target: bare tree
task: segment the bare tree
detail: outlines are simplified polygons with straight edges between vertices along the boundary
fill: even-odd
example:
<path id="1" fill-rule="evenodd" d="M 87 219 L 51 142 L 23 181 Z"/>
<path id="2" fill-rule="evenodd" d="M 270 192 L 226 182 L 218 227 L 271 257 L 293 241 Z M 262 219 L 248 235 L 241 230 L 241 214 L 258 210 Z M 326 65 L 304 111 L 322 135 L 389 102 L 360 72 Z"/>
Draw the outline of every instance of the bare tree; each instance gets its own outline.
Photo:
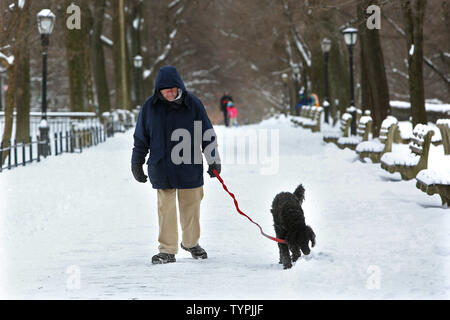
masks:
<path id="1" fill-rule="evenodd" d="M 372 5 L 380 5 L 379 0 L 363 0 L 357 6 L 357 10 L 360 27 L 359 29 L 361 53 L 360 53 L 362 101 L 362 108 L 370 110 L 373 120 L 373 131 L 375 136 L 377 136 L 381 127 L 381 123 L 390 112 L 390 106 L 389 91 L 385 69 L 384 58 L 379 36 L 379 31 L 375 28 L 371 30 L 365 27 L 365 23 L 367 19 L 367 8 Z"/>
<path id="2" fill-rule="evenodd" d="M 419 123 L 427 124 L 427 116 L 425 108 L 424 78 L 423 75 L 423 27 L 425 11 L 427 0 L 401 0 L 402 9 L 404 14 L 405 28 L 408 52 L 408 67 L 410 94 L 412 121 L 414 126 Z"/>

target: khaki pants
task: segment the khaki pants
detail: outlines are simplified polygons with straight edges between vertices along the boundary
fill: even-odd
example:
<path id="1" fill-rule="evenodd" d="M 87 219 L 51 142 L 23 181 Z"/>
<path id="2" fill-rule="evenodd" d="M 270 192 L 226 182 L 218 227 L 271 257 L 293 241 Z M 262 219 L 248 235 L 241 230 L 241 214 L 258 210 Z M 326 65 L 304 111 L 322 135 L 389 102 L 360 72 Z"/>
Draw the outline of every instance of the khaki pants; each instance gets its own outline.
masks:
<path id="1" fill-rule="evenodd" d="M 180 214 L 180 221 L 182 232 L 182 240 L 183 246 L 190 248 L 196 246 L 200 237 L 200 203 L 203 197 L 203 186 L 191 189 L 157 189 L 158 207 L 159 229 L 159 251 L 162 253 L 174 254 L 178 253 L 178 231 L 176 203 L 176 197 L 178 194 L 178 203 Z"/>

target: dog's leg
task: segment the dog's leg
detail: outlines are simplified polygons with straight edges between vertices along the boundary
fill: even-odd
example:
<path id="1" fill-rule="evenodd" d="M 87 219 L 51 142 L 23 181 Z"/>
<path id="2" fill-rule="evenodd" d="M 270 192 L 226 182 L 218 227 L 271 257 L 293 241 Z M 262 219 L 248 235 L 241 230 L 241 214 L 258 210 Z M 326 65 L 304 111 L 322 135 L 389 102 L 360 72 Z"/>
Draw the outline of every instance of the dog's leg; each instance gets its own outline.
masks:
<path id="1" fill-rule="evenodd" d="M 298 246 L 294 246 L 296 247 L 291 248 L 292 254 L 292 261 L 295 262 L 301 257 L 301 252 L 299 247 Z"/>
<path id="2" fill-rule="evenodd" d="M 280 251 L 280 260 L 284 267 L 284 269 L 287 269 L 292 267 L 291 257 L 290 254 L 289 250 L 288 245 L 284 244 L 278 244 Z"/>
<path id="3" fill-rule="evenodd" d="M 280 259 L 279 257 L 279 264 L 284 264 L 283 261 L 284 250 L 286 249 L 283 249 L 289 247 L 285 244 L 278 243 Z M 279 226 L 275 225 L 275 231 L 276 237 L 280 239 L 284 239 L 285 235 L 285 233 Z M 289 256 L 289 251 L 288 254 Z"/>

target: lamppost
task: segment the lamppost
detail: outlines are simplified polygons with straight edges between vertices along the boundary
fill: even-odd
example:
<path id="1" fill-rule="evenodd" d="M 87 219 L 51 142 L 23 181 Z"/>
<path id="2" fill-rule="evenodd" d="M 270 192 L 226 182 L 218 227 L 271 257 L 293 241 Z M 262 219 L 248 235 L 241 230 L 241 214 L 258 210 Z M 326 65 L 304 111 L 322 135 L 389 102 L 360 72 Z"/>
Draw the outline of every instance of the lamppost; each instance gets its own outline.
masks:
<path id="1" fill-rule="evenodd" d="M 344 36 L 344 39 L 349 51 L 349 56 L 350 62 L 349 60 L 350 70 L 350 106 L 349 111 L 352 115 L 351 132 L 352 135 L 356 135 L 356 110 L 354 98 L 354 86 L 353 63 L 353 47 L 357 41 L 357 37 L 358 29 L 351 27 L 346 27 L 342 32 Z"/>
<path id="2" fill-rule="evenodd" d="M 286 73 L 282 73 L 281 76 L 283 82 L 285 87 L 285 90 L 288 91 L 287 89 L 288 75 Z M 287 110 L 286 112 L 287 106 L 287 105 L 286 103 L 283 109 L 285 114 L 286 117 L 287 115 Z M 287 92 L 287 93 L 289 97 L 289 92 Z M 284 101 L 283 101 L 284 103 L 286 102 Z"/>
<path id="3" fill-rule="evenodd" d="M 321 47 L 324 54 L 325 68 L 325 95 L 323 105 L 325 113 L 325 122 L 329 124 L 329 111 L 330 107 L 329 98 L 329 90 L 328 71 L 328 67 L 329 53 L 331 49 L 331 40 L 330 40 L 326 38 L 322 41 Z"/>
<path id="4" fill-rule="evenodd" d="M 42 52 L 42 65 L 43 69 L 42 74 L 42 116 L 41 121 L 39 125 L 40 135 L 40 139 L 45 141 L 46 143 L 41 150 L 41 154 L 45 157 L 49 154 L 49 127 L 47 121 L 47 55 L 49 43 L 49 37 L 53 30 L 56 16 L 48 9 L 42 9 L 37 15 L 39 33 L 41 34 Z"/>
<path id="5" fill-rule="evenodd" d="M 133 60 L 134 61 L 134 65 L 136 69 L 136 86 L 135 84 L 136 90 L 136 105 L 139 105 L 141 102 L 141 77 L 141 69 L 143 65 L 143 60 L 142 56 L 138 55 L 136 55 Z"/>

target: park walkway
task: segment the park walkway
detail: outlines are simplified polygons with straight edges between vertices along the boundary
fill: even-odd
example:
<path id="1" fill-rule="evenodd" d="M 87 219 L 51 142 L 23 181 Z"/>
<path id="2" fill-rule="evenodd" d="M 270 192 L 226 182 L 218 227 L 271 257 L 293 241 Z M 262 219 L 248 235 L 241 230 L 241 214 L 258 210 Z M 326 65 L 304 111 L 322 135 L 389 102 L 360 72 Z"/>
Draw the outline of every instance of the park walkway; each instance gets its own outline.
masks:
<path id="1" fill-rule="evenodd" d="M 150 259 L 157 250 L 157 233 L 156 192 L 150 185 L 136 183 L 130 171 L 133 129 L 117 135 L 103 144 L 79 154 L 65 154 L 60 157 L 51 157 L 43 162 L 3 173 L 0 177 L 0 298 L 61 299 L 231 299 L 370 298 L 450 298 L 449 245 L 450 218 L 437 196 L 430 197 L 415 188 L 414 182 L 399 181 L 382 170 L 379 165 L 359 163 L 354 152 L 323 144 L 321 134 L 291 126 L 289 119 L 268 119 L 260 124 L 237 128 L 216 127 L 221 146 L 230 144 L 235 137 L 260 130 L 279 130 L 279 161 L 276 175 L 261 175 L 262 164 L 223 164 L 222 177 L 236 196 L 242 210 L 260 224 L 267 233 L 273 234 L 270 206 L 273 198 L 279 191 L 290 191 L 302 182 L 306 189 L 305 213 L 307 222 L 316 231 L 317 243 L 310 256 L 301 258 L 291 270 L 283 270 L 278 263 L 278 249 L 275 243 L 261 236 L 258 229 L 235 211 L 233 203 L 216 179 L 210 179 L 205 172 L 205 197 L 202 203 L 202 236 L 200 244 L 208 251 L 209 259 L 202 261 L 193 260 L 188 253 L 179 251 L 176 264 L 151 266 Z"/>

